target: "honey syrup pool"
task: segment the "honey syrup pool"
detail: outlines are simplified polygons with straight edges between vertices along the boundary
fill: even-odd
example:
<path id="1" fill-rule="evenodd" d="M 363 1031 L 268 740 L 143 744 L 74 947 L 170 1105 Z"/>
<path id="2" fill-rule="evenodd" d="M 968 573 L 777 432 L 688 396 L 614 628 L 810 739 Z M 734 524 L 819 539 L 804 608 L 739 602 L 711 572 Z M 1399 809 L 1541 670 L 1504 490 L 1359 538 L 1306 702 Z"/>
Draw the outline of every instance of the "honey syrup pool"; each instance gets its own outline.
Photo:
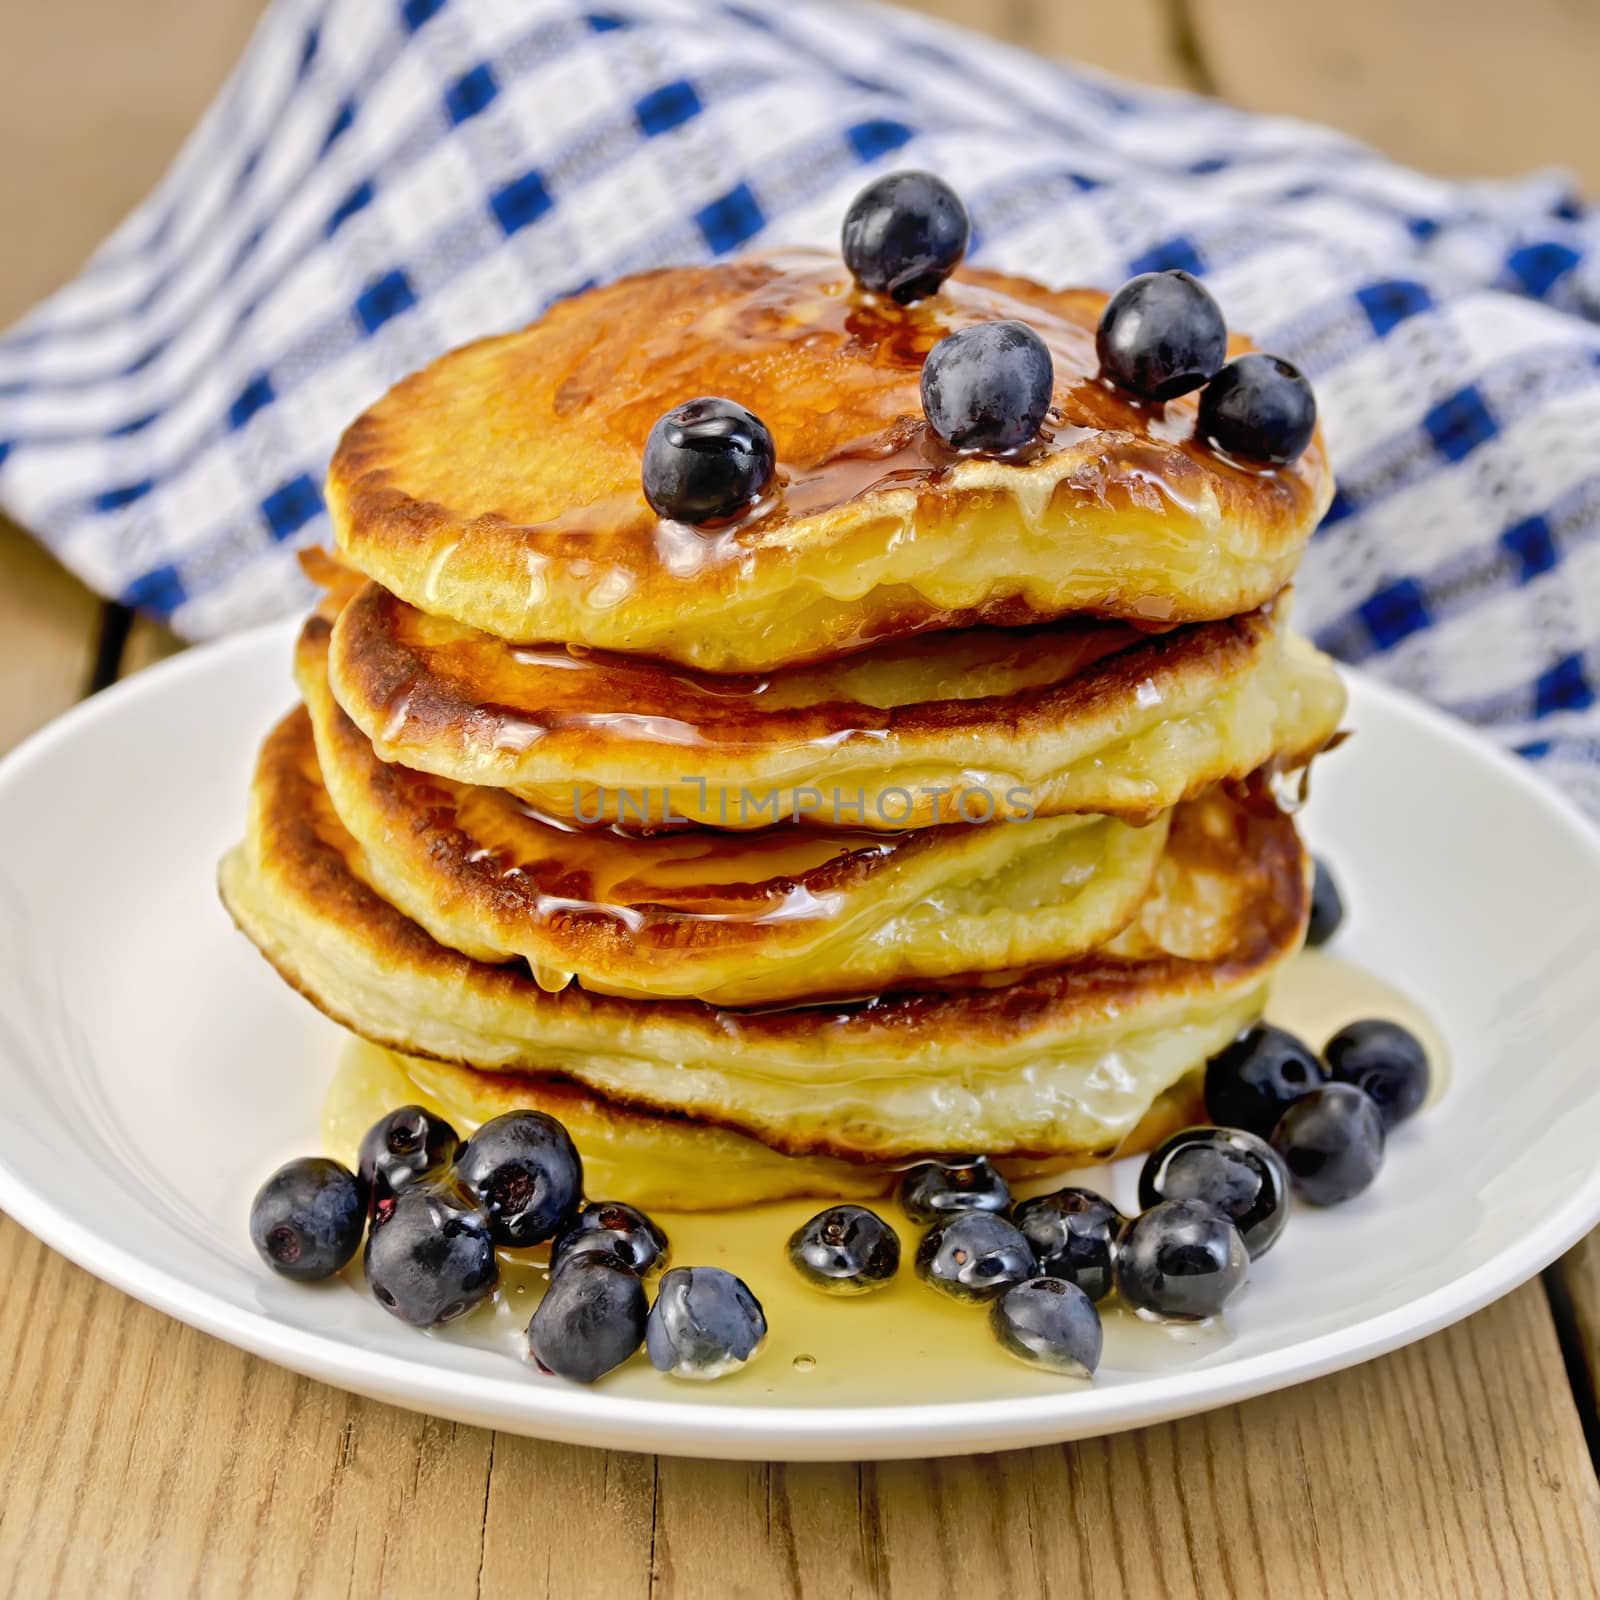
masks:
<path id="1" fill-rule="evenodd" d="M 987 1307 L 957 1303 L 919 1281 L 912 1264 L 920 1232 L 892 1198 L 864 1202 L 894 1225 L 903 1247 L 900 1271 L 888 1287 L 860 1297 L 835 1297 L 811 1287 L 787 1261 L 786 1242 L 795 1229 L 830 1202 L 812 1198 L 713 1212 L 651 1211 L 671 1242 L 671 1266 L 720 1266 L 744 1279 L 762 1305 L 770 1328 L 764 1348 L 744 1370 L 713 1383 L 684 1382 L 655 1372 L 641 1352 L 596 1386 L 611 1394 L 719 1403 L 812 1406 L 908 1405 L 1057 1393 L 1090 1382 L 1039 1371 L 1003 1353 L 989 1332 Z M 1307 950 L 1281 972 L 1266 1016 L 1320 1048 L 1337 1028 L 1363 1017 L 1398 1021 L 1421 1039 L 1432 1067 L 1429 1107 L 1447 1086 L 1450 1062 L 1444 1040 L 1427 1015 L 1394 984 L 1344 959 Z M 351 1163 L 364 1130 L 397 1105 L 423 1099 L 391 1055 L 359 1040 L 346 1049 L 324 1105 L 323 1133 L 330 1154 Z M 1163 1371 L 1203 1364 L 1225 1349 L 1234 1337 L 1227 1315 L 1199 1325 L 1149 1323 L 1118 1304 L 1114 1295 L 1100 1305 L 1105 1335 L 1100 1371 Z M 500 1254 L 501 1284 L 492 1299 L 455 1323 L 427 1335 L 503 1350 L 533 1382 L 560 1383 L 525 1362 L 525 1328 L 548 1280 L 544 1247 Z M 1018 1197 L 1076 1183 L 1101 1191 L 1132 1215 L 1139 1157 L 1014 1185 Z M 352 1289 L 366 1296 L 359 1257 L 344 1274 Z M 1278 1252 L 1294 1249 L 1292 1222 Z"/>

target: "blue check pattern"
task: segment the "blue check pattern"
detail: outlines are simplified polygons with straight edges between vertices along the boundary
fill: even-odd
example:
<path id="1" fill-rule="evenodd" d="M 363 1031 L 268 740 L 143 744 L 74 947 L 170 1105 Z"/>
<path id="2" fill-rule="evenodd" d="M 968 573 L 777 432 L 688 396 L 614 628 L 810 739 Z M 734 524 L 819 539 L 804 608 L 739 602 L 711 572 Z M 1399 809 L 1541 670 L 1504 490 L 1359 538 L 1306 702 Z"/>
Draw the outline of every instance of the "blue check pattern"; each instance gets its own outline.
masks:
<path id="1" fill-rule="evenodd" d="M 978 260 L 1055 282 L 1117 283 L 1134 271 L 1177 266 L 1206 276 L 1234 324 L 1300 364 L 1317 385 L 1341 491 L 1301 570 L 1296 615 L 1326 647 L 1469 718 L 1600 813 L 1600 222 L 1554 173 L 1507 183 L 1449 183 L 1400 168 L 1334 132 L 1061 67 L 911 16 L 838 0 L 735 4 L 693 0 L 275 0 L 238 68 L 164 180 L 70 283 L 0 338 L 0 503 L 96 588 L 202 638 L 286 612 L 307 599 L 292 552 L 327 536 L 320 484 L 340 427 L 398 377 L 458 342 L 524 322 L 585 285 L 660 264 L 791 242 L 831 245 L 852 193 L 875 173 L 913 164 L 944 172 L 970 204 Z"/>

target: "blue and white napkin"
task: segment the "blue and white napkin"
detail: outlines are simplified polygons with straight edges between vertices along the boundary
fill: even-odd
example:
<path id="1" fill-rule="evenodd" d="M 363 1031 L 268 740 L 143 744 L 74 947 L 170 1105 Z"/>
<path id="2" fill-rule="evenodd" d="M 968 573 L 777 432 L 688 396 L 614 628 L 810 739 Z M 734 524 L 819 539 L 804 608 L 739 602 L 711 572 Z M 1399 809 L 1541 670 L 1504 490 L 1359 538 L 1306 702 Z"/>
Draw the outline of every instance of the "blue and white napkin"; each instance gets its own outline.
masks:
<path id="1" fill-rule="evenodd" d="M 275 0 L 237 70 L 157 189 L 71 282 L 0 339 L 0 503 L 97 590 L 162 616 L 192 638 L 213 635 L 298 608 L 307 597 L 292 550 L 327 537 L 319 483 L 341 427 L 395 379 L 455 343 L 528 321 L 555 297 L 629 271 L 789 241 L 833 246 L 847 201 L 872 174 L 914 164 L 943 172 L 969 203 L 978 261 L 1058 282 L 1117 283 L 1136 271 L 1177 265 L 1204 275 L 1233 323 L 1302 366 L 1317 386 L 1341 490 L 1301 570 L 1297 617 L 1325 647 L 1470 719 L 1600 813 L 1600 222 L 1553 173 L 1513 183 L 1449 183 L 1406 170 L 1336 133 L 1062 67 L 906 14 L 838 0 L 588 0 Z"/>

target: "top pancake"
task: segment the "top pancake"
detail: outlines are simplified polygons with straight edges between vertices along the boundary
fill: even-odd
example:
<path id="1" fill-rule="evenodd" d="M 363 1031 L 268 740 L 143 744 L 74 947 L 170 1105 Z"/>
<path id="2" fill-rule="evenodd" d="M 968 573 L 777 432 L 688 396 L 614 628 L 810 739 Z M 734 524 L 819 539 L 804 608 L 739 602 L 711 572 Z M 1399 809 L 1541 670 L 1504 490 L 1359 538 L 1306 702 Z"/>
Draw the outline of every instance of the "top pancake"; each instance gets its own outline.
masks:
<path id="1" fill-rule="evenodd" d="M 401 382 L 348 429 L 329 468 L 328 503 L 339 545 L 352 563 L 413 605 L 521 643 L 553 641 L 656 656 L 712 671 L 756 671 L 848 653 L 883 639 L 981 623 L 1011 626 L 1084 612 L 1158 626 L 1232 616 L 1263 604 L 1286 583 L 1333 490 L 1320 438 L 1290 468 L 1251 470 L 1222 458 L 1194 437 L 1197 397 L 1144 404 L 1098 380 L 1093 334 L 1105 297 L 1088 290 L 1051 291 L 1024 279 L 966 269 L 928 300 L 906 308 L 857 290 L 841 263 L 824 255 L 794 253 L 643 274 L 561 301 L 529 329 L 465 346 Z M 1026 321 L 1049 345 L 1055 365 L 1054 406 L 1043 439 L 1005 459 L 954 454 L 929 433 L 920 407 L 920 367 L 930 347 L 951 330 L 1005 317 Z M 707 531 L 656 518 L 642 496 L 639 467 L 648 430 L 666 409 L 704 393 L 742 402 L 765 421 L 777 443 L 778 477 L 768 498 L 737 524 Z"/>

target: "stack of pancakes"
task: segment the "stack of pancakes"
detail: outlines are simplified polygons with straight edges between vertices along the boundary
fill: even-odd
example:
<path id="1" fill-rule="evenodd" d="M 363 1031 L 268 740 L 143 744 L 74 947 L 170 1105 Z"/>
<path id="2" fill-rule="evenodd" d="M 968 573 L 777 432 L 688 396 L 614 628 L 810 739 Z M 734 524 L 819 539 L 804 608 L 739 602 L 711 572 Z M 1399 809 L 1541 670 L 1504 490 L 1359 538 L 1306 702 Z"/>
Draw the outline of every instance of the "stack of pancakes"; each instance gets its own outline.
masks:
<path id="1" fill-rule="evenodd" d="M 1332 490 L 1320 439 L 1292 466 L 1263 471 L 1225 460 L 1194 438 L 1195 398 L 1140 403 L 1097 379 L 1093 334 L 1105 297 L 967 269 L 912 307 L 862 294 L 836 259 L 800 254 L 651 273 L 562 301 L 530 329 L 457 350 L 397 386 L 346 431 L 327 485 L 339 554 L 296 652 L 303 703 L 268 737 L 255 778 L 247 840 L 223 863 L 222 892 L 236 920 L 289 981 L 333 1017 L 388 1050 L 415 1097 L 466 1125 L 518 1105 L 559 1115 L 619 1199 L 685 1207 L 880 1192 L 917 1156 L 978 1151 L 1027 1171 L 1138 1144 L 1190 1113 L 1196 1068 L 1261 1012 L 1272 972 L 1300 946 L 1309 902 L 1307 860 L 1277 795 L 1336 732 L 1344 696 L 1329 663 L 1287 630 L 1287 582 Z M 1028 322 L 1055 360 L 1054 407 L 1042 441 L 1003 459 L 954 455 L 927 430 L 918 395 L 922 358 L 945 333 L 1001 317 Z M 729 396 L 761 416 L 777 443 L 778 477 L 764 500 L 732 526 L 702 530 L 657 518 L 639 488 L 643 442 L 660 414 L 701 393 Z"/>

